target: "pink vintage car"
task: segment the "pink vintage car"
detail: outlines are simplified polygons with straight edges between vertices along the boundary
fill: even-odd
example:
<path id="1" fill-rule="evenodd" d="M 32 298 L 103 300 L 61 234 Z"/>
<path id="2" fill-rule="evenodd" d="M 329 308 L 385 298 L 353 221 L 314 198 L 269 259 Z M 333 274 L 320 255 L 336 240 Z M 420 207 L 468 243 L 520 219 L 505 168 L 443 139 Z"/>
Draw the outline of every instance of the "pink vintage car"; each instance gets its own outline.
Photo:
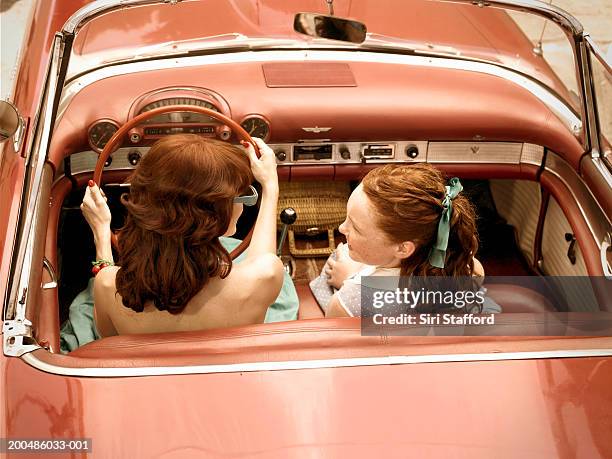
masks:
<path id="1" fill-rule="evenodd" d="M 554 6 L 530 0 L 326 0 L 39 0 L 35 8 L 22 52 L 11 103 L 1 103 L 0 198 L 0 292 L 4 298 L 0 390 L 0 446 L 8 457 L 63 451 L 69 457 L 353 457 L 612 457 L 612 329 L 610 316 L 612 183 L 610 67 L 577 20 Z M 543 294 L 519 284 L 499 283 L 489 287 L 490 296 L 503 307 L 496 331 L 469 336 L 423 336 L 430 328 L 415 326 L 407 336 L 364 335 L 359 318 L 325 319 L 309 288 L 308 262 L 315 273 L 321 262 L 283 252 L 300 297 L 298 320 L 195 332 L 116 336 L 93 341 L 65 354 L 60 351 L 60 328 L 76 295 L 87 286 L 93 243 L 78 207 L 87 183 L 95 174 L 111 200 L 126 188 L 123 182 L 157 138 L 186 131 L 235 143 L 249 135 L 264 137 L 277 154 L 280 180 L 308 198 L 324 183 L 344 184 L 349 190 L 367 171 L 381 164 L 427 162 L 465 181 L 480 212 L 481 259 L 488 276 L 571 276 L 597 280 L 596 301 L 577 308 L 585 291 L 570 288 L 562 311 Z M 545 318 L 563 313 L 563 326 L 542 327 Z M 296 230 L 291 244 L 317 245 Z M 543 30 L 556 38 L 554 49 L 538 38 Z M 112 213 L 120 221 L 123 209 L 115 205 Z"/>

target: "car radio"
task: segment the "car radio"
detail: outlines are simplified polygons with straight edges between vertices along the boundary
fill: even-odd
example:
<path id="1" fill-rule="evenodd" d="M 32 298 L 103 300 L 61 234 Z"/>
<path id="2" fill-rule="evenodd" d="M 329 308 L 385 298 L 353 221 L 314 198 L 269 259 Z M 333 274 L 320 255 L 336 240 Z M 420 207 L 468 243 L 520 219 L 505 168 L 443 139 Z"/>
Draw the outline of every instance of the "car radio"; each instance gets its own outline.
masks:
<path id="1" fill-rule="evenodd" d="M 395 144 L 391 143 L 392 144 L 366 144 L 362 145 L 361 154 L 362 158 L 369 159 L 387 159 L 394 158 L 395 150 Z"/>
<path id="2" fill-rule="evenodd" d="M 333 144 L 300 144 L 298 145 L 294 145 L 293 150 L 293 161 L 302 161 L 325 160 L 331 160 L 333 153 Z"/>

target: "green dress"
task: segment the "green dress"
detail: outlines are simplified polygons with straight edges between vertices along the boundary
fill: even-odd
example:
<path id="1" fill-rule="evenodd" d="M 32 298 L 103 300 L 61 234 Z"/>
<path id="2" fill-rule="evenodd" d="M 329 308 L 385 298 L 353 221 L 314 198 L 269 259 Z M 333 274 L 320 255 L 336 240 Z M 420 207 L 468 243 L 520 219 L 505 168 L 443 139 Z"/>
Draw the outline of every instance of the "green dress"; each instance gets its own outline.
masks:
<path id="1" fill-rule="evenodd" d="M 94 279 L 92 276 L 86 288 L 76 296 L 69 308 L 69 319 L 62 324 L 60 331 L 60 348 L 63 353 L 67 353 L 85 344 L 100 338 L 95 326 L 93 314 L 93 283 Z M 275 302 L 268 308 L 265 318 L 264 323 L 297 320 L 299 300 L 291 277 L 285 272 L 282 288 Z M 230 252 L 240 244 L 240 240 L 229 237 L 221 237 L 220 240 L 224 247 Z M 238 263 L 244 259 L 248 249 L 233 261 Z"/>

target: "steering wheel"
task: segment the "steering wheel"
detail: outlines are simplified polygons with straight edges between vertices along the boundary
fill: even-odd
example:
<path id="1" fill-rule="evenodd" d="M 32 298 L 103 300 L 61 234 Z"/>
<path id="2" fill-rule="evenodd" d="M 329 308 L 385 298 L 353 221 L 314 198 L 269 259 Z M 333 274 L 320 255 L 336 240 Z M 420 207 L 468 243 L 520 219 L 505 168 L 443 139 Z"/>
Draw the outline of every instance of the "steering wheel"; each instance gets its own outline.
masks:
<path id="1" fill-rule="evenodd" d="M 98 158 L 94 172 L 94 180 L 100 187 L 102 184 L 102 174 L 105 163 L 113 151 L 117 149 L 122 139 L 129 130 L 144 121 L 157 115 L 166 113 L 187 111 L 200 113 L 206 115 L 219 121 L 231 128 L 238 138 L 246 141 L 253 145 L 257 157 L 260 157 L 259 149 L 250 136 L 240 125 L 228 117 L 218 112 L 203 107 L 197 106 L 182 105 L 180 106 L 175 105 L 156 108 L 141 114 L 128 121 L 115 132 L 103 149 Z M 253 231 L 252 227 L 249 232 L 243 240 L 230 254 L 232 260 L 239 256 L 249 246 Z M 116 235 L 113 234 L 111 240 L 113 247 L 118 248 Z"/>

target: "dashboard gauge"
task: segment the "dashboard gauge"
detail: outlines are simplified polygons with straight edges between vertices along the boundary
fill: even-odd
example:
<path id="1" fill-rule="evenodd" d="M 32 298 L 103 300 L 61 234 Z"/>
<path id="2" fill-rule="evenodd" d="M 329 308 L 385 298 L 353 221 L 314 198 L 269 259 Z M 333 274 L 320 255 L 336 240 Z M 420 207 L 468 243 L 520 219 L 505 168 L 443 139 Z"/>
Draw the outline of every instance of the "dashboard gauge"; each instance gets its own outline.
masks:
<path id="1" fill-rule="evenodd" d="M 205 100 L 188 97 L 173 97 L 169 98 L 158 100 L 147 105 L 140 110 L 140 114 L 141 113 L 151 110 L 155 108 L 174 105 L 190 105 L 203 107 L 215 111 L 219 111 L 217 107 L 211 103 Z"/>
<path id="2" fill-rule="evenodd" d="M 183 112 L 177 112 L 161 114 L 143 122 L 143 124 L 155 124 L 178 123 L 217 123 L 216 120 L 203 114 L 187 111 Z M 189 105 L 207 108 L 215 112 L 219 112 L 218 108 L 210 102 L 200 99 L 185 97 L 171 97 L 173 98 L 162 99 L 151 103 L 142 108 L 139 113 L 143 113 L 159 107 Z"/>
<path id="3" fill-rule="evenodd" d="M 91 125 L 88 131 L 88 140 L 89 144 L 93 150 L 99 153 L 101 152 L 107 143 L 119 128 L 118 123 L 112 120 L 106 119 L 98 120 Z"/>
<path id="4" fill-rule="evenodd" d="M 249 115 L 244 118 L 240 124 L 252 137 L 258 137 L 264 140 L 264 141 L 268 141 L 270 134 L 270 123 L 261 115 Z"/>

